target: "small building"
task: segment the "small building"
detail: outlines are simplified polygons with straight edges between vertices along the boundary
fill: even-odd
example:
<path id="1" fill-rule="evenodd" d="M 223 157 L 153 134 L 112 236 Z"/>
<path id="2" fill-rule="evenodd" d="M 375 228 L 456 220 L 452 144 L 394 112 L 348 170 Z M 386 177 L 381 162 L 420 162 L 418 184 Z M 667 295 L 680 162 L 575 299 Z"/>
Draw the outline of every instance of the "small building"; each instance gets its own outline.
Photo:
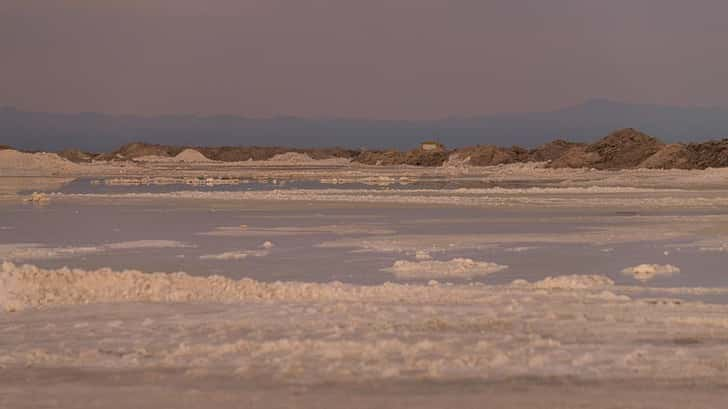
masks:
<path id="1" fill-rule="evenodd" d="M 434 141 L 426 141 L 421 143 L 420 149 L 424 151 L 442 151 L 445 149 L 444 145 L 438 142 Z"/>

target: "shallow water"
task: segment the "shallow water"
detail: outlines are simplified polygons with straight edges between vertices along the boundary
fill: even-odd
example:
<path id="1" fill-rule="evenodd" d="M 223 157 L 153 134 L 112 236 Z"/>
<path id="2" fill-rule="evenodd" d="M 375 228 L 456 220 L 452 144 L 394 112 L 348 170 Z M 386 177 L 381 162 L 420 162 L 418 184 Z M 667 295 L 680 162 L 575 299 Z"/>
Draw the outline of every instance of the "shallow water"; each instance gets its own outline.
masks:
<path id="1" fill-rule="evenodd" d="M 415 250 L 428 250 L 432 259 L 445 261 L 460 257 L 509 266 L 505 270 L 467 280 L 453 278 L 437 279 L 456 283 L 470 281 L 500 284 L 522 278 L 531 281 L 562 274 L 597 274 L 609 276 L 618 284 L 643 285 L 638 281 L 621 273 L 624 268 L 644 263 L 676 265 L 682 273 L 650 280 L 650 287 L 728 287 L 728 276 L 724 268 L 726 252 L 702 251 L 691 243 L 705 238 L 707 233 L 692 231 L 670 239 L 651 238 L 650 229 L 663 229 L 677 217 L 705 217 L 707 212 L 629 212 L 600 209 L 587 210 L 533 209 L 486 209 L 418 206 L 255 202 L 231 203 L 173 200 L 146 200 L 113 204 L 88 201 L 54 201 L 42 207 L 26 204 L 3 204 L 0 213 L 0 244 L 35 243 L 47 248 L 92 247 L 142 240 L 168 240 L 181 242 L 189 247 L 107 249 L 58 257 L 12 260 L 50 268 L 68 266 L 88 269 L 106 267 L 147 271 L 184 271 L 194 275 L 221 275 L 234 278 L 247 277 L 262 281 L 289 280 L 311 282 L 339 281 L 358 284 L 379 284 L 389 281 L 405 281 L 384 270 L 398 260 L 416 261 Z M 234 257 L 216 256 L 237 252 L 249 252 L 247 256 Z M 725 216 L 717 209 L 711 215 L 716 221 Z M 274 243 L 270 250 L 260 247 L 266 240 Z M 432 277 L 423 276 L 413 282 L 428 282 Z M 215 235 L 222 228 L 225 236 Z"/>
<path id="2" fill-rule="evenodd" d="M 373 181 L 368 183 L 362 182 L 330 182 L 318 179 L 263 179 L 259 180 L 243 179 L 239 183 L 221 184 L 206 184 L 202 182 L 193 184 L 184 183 L 183 178 L 176 182 L 160 184 L 151 183 L 131 184 L 106 184 L 105 179 L 87 178 L 79 178 L 71 181 L 59 187 L 40 189 L 47 193 L 55 192 L 77 194 L 164 193 L 183 191 L 218 192 L 259 191 L 304 189 L 324 189 L 328 188 L 345 189 L 405 190 L 422 189 L 440 189 L 449 190 L 465 188 L 520 188 L 555 185 L 560 181 L 511 180 L 505 181 L 489 180 L 478 178 L 468 179 L 433 178 L 420 178 L 406 182 L 397 180 Z M 23 190 L 19 194 L 30 194 L 34 190 Z"/>

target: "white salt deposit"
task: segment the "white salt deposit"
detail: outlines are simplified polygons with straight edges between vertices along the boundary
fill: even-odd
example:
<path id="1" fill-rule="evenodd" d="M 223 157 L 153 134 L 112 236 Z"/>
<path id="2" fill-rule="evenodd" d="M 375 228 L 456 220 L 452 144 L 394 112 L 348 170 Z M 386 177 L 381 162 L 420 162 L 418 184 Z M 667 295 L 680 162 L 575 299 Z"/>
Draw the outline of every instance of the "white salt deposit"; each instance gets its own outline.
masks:
<path id="1" fill-rule="evenodd" d="M 554 277 L 550 276 L 533 284 L 536 288 L 551 289 L 591 289 L 596 288 L 609 287 L 614 285 L 614 281 L 605 276 L 597 275 L 562 275 Z M 523 284 L 521 282 L 514 284 Z"/>
<path id="2" fill-rule="evenodd" d="M 623 269 L 622 274 L 631 276 L 637 280 L 644 282 L 648 281 L 660 276 L 670 276 L 681 272 L 680 268 L 673 265 L 667 264 L 663 265 L 659 264 L 641 264 L 639 265 Z"/>
<path id="3" fill-rule="evenodd" d="M 199 258 L 203 260 L 241 260 L 245 259 L 249 257 L 263 257 L 268 255 L 270 252 L 267 249 L 263 250 L 244 250 L 227 252 L 215 254 L 211 254 L 201 255 Z"/>
<path id="4" fill-rule="evenodd" d="M 85 246 L 52 247 L 36 243 L 22 243 L 0 244 L 0 260 L 16 261 L 23 260 L 43 260 L 69 258 L 85 255 L 98 254 L 114 251 L 156 248 L 188 248 L 193 246 L 181 242 L 169 240 L 140 240 Z"/>
<path id="5" fill-rule="evenodd" d="M 276 162 L 301 163 L 305 163 L 310 162 L 315 160 L 305 153 L 291 152 L 288 152 L 280 154 L 276 154 L 267 161 Z"/>
<path id="6" fill-rule="evenodd" d="M 81 166 L 72 162 L 62 158 L 54 153 L 26 153 L 8 149 L 10 150 L 0 150 L 0 177 L 6 172 L 13 174 L 18 173 L 41 173 L 50 175 L 55 172 L 71 172 L 79 170 Z"/>
<path id="7" fill-rule="evenodd" d="M 174 159 L 179 162 L 188 162 L 192 163 L 209 162 L 213 162 L 197 150 L 188 148 L 183 150 L 177 155 L 176 155 Z"/>
<path id="8" fill-rule="evenodd" d="M 391 267 L 384 270 L 393 273 L 396 277 L 404 279 L 448 278 L 472 278 L 478 276 L 484 276 L 509 268 L 507 266 L 489 262 L 475 261 L 468 258 L 455 258 L 448 261 L 427 260 L 419 261 L 397 260 Z"/>
<path id="9" fill-rule="evenodd" d="M 25 201 L 34 203 L 45 204 L 49 202 L 50 200 L 49 196 L 43 193 L 37 192 L 33 192 L 31 195 L 24 199 Z"/>

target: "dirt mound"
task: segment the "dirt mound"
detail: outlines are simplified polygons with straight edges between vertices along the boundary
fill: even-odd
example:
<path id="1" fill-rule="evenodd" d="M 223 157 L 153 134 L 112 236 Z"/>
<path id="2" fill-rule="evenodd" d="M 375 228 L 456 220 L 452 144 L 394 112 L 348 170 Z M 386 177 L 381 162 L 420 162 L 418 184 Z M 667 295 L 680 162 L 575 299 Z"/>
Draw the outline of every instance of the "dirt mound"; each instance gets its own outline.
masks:
<path id="1" fill-rule="evenodd" d="M 709 141 L 701 143 L 691 143 L 685 146 L 687 153 L 688 169 L 698 169 L 728 167 L 728 139 L 714 141 Z"/>
<path id="2" fill-rule="evenodd" d="M 431 167 L 442 166 L 448 158 L 449 153 L 445 151 L 429 151 L 419 149 L 403 152 L 396 150 L 372 151 L 364 151 L 359 153 L 352 161 L 369 165 L 381 165 L 385 166 L 400 165 L 422 166 Z"/>
<path id="3" fill-rule="evenodd" d="M 263 147 L 251 146 L 249 147 L 200 147 L 196 148 L 201 154 L 212 160 L 230 162 L 235 162 L 253 160 L 267 160 L 278 154 L 282 154 L 287 152 L 290 150 L 279 147 Z"/>
<path id="4" fill-rule="evenodd" d="M 682 144 L 670 144 L 665 146 L 643 161 L 639 166 L 640 168 L 661 169 L 689 169 L 694 168 L 690 160 L 690 153 L 686 146 Z"/>
<path id="5" fill-rule="evenodd" d="M 478 146 L 462 148 L 456 151 L 457 155 L 462 158 L 469 158 L 467 163 L 473 166 L 489 166 L 519 162 L 524 162 L 529 160 L 528 151 L 523 148 L 516 146 L 509 148 L 505 148 L 492 145 L 478 145 Z"/>
<path id="6" fill-rule="evenodd" d="M 403 152 L 395 150 L 379 150 L 375 151 L 363 151 L 353 160 L 356 162 L 368 165 L 385 165 L 383 166 L 399 165 L 404 163 L 404 158 L 405 154 Z"/>
<path id="7" fill-rule="evenodd" d="M 587 146 L 578 146 L 569 149 L 562 155 L 550 163 L 549 166 L 555 168 L 576 168 L 593 167 L 594 163 L 598 162 L 600 158 L 598 154 L 594 152 L 587 152 Z"/>
<path id="8" fill-rule="evenodd" d="M 269 147 L 249 146 L 247 147 L 195 147 L 194 149 L 198 151 L 207 158 L 217 161 L 231 162 L 235 162 L 252 160 L 256 161 L 269 160 L 278 155 L 282 155 L 291 152 L 299 154 L 304 154 L 314 160 L 341 158 L 349 159 L 355 156 L 357 151 L 338 148 L 293 149 L 282 147 Z"/>
<path id="9" fill-rule="evenodd" d="M 162 157 L 174 157 L 185 149 L 184 148 L 175 146 L 150 144 L 139 142 L 135 142 L 123 146 L 112 152 L 100 155 L 96 159 L 103 160 L 129 160 L 138 158 L 151 156 Z"/>
<path id="10" fill-rule="evenodd" d="M 589 167 L 599 169 L 621 169 L 638 167 L 641 163 L 661 149 L 665 145 L 657 139 L 631 128 L 627 128 L 616 131 L 596 142 L 585 147 L 581 146 L 570 148 L 560 157 L 552 162 L 551 166 L 556 168 L 565 167 Z"/>
<path id="11" fill-rule="evenodd" d="M 426 151 L 418 149 L 417 150 L 413 150 L 406 153 L 404 159 L 404 164 L 414 166 L 425 166 L 429 167 L 438 166 L 442 166 L 448 158 L 449 153 L 445 151 Z"/>
<path id="12" fill-rule="evenodd" d="M 551 161 L 558 159 L 568 151 L 573 148 L 583 147 L 587 144 L 565 141 L 567 140 L 558 139 L 542 145 L 534 149 L 529 152 L 529 160 L 538 162 Z"/>
<path id="13" fill-rule="evenodd" d="M 75 163 L 90 163 L 96 158 L 97 154 L 86 152 L 76 149 L 66 149 L 58 153 L 60 157 Z"/>
<path id="14" fill-rule="evenodd" d="M 641 163 L 639 167 L 659 169 L 699 169 L 728 167 L 728 139 L 717 141 L 710 141 L 701 143 L 679 144 L 673 144 L 667 145 Z"/>

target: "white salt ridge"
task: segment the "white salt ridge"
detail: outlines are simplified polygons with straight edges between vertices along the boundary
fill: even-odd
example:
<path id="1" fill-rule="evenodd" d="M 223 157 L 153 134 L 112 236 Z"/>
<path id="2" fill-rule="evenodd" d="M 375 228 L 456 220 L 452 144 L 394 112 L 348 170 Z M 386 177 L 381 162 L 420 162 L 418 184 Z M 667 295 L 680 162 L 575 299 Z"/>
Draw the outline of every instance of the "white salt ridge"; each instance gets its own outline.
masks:
<path id="1" fill-rule="evenodd" d="M 590 289 L 606 287 L 610 287 L 614 285 L 614 281 L 605 276 L 597 275 L 575 275 L 550 276 L 533 284 L 535 287 L 545 289 Z M 517 285 L 528 284 L 521 280 L 517 280 L 513 283 Z"/>
<path id="2" fill-rule="evenodd" d="M 370 235 L 377 235 L 392 234 L 396 231 L 378 225 L 356 224 L 343 224 L 341 225 L 297 226 L 271 227 L 251 227 L 243 225 L 235 226 L 220 226 L 210 231 L 197 233 L 198 235 L 220 237 L 283 236 L 308 235 L 310 234 L 331 233 L 338 235 L 363 234 Z"/>
<path id="3" fill-rule="evenodd" d="M 445 191 L 438 189 L 419 189 L 387 191 L 368 189 L 284 189 L 265 191 L 215 192 L 181 191 L 166 193 L 90 194 L 64 194 L 59 197 L 106 198 L 110 196 L 121 198 L 166 198 L 175 199 L 186 198 L 202 200 L 264 200 L 287 201 L 311 201 L 369 203 L 436 204 L 459 206 L 485 206 L 489 207 L 518 206 L 560 208 L 601 208 L 610 207 L 627 209 L 642 208 L 699 208 L 728 206 L 728 196 L 693 192 L 641 188 L 632 190 L 628 189 L 603 187 L 599 188 L 543 188 L 536 192 L 531 192 L 527 189 L 507 189 L 508 191 L 490 191 L 486 189 L 478 189 L 463 191 Z M 580 192 L 585 193 L 575 202 L 575 194 Z M 654 196 L 638 195 L 634 193 L 654 193 Z M 601 193 L 610 193 L 610 195 L 598 195 Z M 566 189 L 577 189 L 572 192 Z"/>
<path id="4" fill-rule="evenodd" d="M 484 276 L 507 269 L 507 266 L 489 262 L 475 261 L 468 258 L 455 258 L 448 261 L 427 260 L 419 261 L 397 260 L 391 267 L 383 270 L 393 273 L 396 277 L 406 279 L 445 278 L 472 278 L 478 276 Z"/>
<path id="5" fill-rule="evenodd" d="M 268 255 L 270 251 L 266 250 L 244 250 L 227 252 L 216 254 L 211 254 L 201 255 L 199 258 L 203 260 L 241 260 L 245 259 L 249 257 L 263 257 Z"/>
<path id="6" fill-rule="evenodd" d="M 622 274 L 631 276 L 637 280 L 644 282 L 648 281 L 660 276 L 670 276 L 681 272 L 680 268 L 673 265 L 667 264 L 662 265 L 660 264 L 641 264 L 639 265 L 623 269 Z"/>

